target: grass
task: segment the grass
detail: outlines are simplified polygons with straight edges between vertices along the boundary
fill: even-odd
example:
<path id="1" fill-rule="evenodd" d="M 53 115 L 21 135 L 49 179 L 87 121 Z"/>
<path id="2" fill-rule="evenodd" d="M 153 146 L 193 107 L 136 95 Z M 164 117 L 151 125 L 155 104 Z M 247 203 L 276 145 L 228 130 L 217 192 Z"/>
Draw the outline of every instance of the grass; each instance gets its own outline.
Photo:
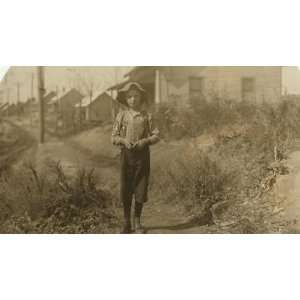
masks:
<path id="1" fill-rule="evenodd" d="M 286 173 L 284 161 L 295 140 L 300 137 L 300 107 L 296 99 L 286 99 L 278 104 L 237 102 L 216 98 L 209 102 L 202 98 L 185 108 L 165 104 L 159 108 L 156 118 L 164 142 L 154 148 L 152 152 L 153 168 L 150 189 L 150 193 L 160 200 L 171 204 L 180 203 L 184 210 L 179 212 L 190 217 L 199 225 L 213 225 L 218 228 L 216 232 L 225 232 L 240 233 L 254 233 L 279 232 L 279 226 L 272 221 L 273 202 L 267 195 L 276 182 L 276 175 Z M 49 165 L 44 173 L 39 173 L 33 165 L 27 165 L 17 173 L 10 175 L 3 174 L 0 183 L 0 232 L 15 233 L 95 233 L 114 232 L 119 222 L 114 209 L 116 205 L 116 195 L 95 185 L 96 179 L 92 170 L 80 169 L 72 178 L 66 175 L 60 164 L 56 162 Z M 104 132 L 94 129 L 88 134 L 81 134 L 73 139 L 85 145 L 92 141 L 91 154 L 97 149 L 104 149 L 106 156 L 113 158 L 109 139 L 110 133 L 109 127 Z M 212 136 L 214 143 L 204 148 L 198 142 L 198 138 L 203 136 Z M 102 146 L 103 140 L 95 138 L 101 133 L 106 138 Z"/>
<path id="2" fill-rule="evenodd" d="M 96 179 L 92 170 L 81 169 L 77 170 L 75 176 L 69 177 L 65 174 L 59 162 L 51 162 L 44 173 L 39 173 L 32 164 L 25 165 L 18 173 L 2 175 L 1 179 L 0 188 L 1 205 L 0 210 L 0 233 L 100 233 L 113 232 L 118 222 L 114 209 L 115 198 L 110 192 L 96 187 Z"/>
<path id="3" fill-rule="evenodd" d="M 212 224 L 223 226 L 230 224 L 229 231 L 242 233 L 271 232 L 279 230 L 271 221 L 273 205 L 272 200 L 265 201 L 267 194 L 275 184 L 277 175 L 287 171 L 284 165 L 284 161 L 295 140 L 300 136 L 300 107 L 295 99 L 288 99 L 276 104 L 261 103 L 257 105 L 249 103 L 238 103 L 216 99 L 211 102 L 200 101 L 185 109 L 176 110 L 176 106 L 169 109 L 167 106 L 162 107 L 158 115 L 158 123 L 161 124 L 162 134 L 166 139 L 181 139 L 187 136 L 192 137 L 208 133 L 214 136 L 215 144 L 203 150 L 196 145 L 175 158 L 173 163 L 162 167 L 155 176 L 152 192 L 156 194 L 160 193 L 168 201 L 182 203 L 186 214 L 198 220 L 198 224 Z"/>

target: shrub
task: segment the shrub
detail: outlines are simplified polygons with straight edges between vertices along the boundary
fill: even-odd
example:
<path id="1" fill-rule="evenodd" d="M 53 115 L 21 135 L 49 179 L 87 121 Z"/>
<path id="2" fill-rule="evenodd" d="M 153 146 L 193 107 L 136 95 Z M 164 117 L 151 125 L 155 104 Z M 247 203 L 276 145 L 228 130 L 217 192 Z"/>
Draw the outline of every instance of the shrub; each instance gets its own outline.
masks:
<path id="1" fill-rule="evenodd" d="M 196 217 L 201 224 L 211 223 L 212 219 L 210 208 L 215 204 L 222 201 L 228 200 L 230 195 L 230 188 L 235 180 L 235 176 L 231 170 L 224 168 L 219 164 L 208 154 L 202 151 L 197 151 L 192 153 L 190 152 L 178 158 L 168 167 L 160 170 L 156 184 L 161 193 L 166 197 L 165 201 L 175 201 L 182 204 L 188 214 Z"/>
<path id="2" fill-rule="evenodd" d="M 297 99 L 285 99 L 278 103 L 265 103 L 257 104 L 249 102 L 239 102 L 232 100 L 224 99 L 214 96 L 209 101 L 204 98 L 194 99 L 189 102 L 189 105 L 181 106 L 165 103 L 161 104 L 158 108 L 156 116 L 157 122 L 163 137 L 167 139 L 179 139 L 183 137 L 193 137 L 198 136 L 206 132 L 217 132 L 224 128 L 238 125 L 242 128 L 254 127 L 256 126 L 273 132 L 268 132 L 270 140 L 279 145 L 297 134 L 299 136 L 300 105 Z"/>
<path id="3" fill-rule="evenodd" d="M 202 151 L 179 156 L 172 165 L 160 170 L 156 178 L 158 187 L 169 201 L 182 202 L 187 213 L 195 217 L 202 224 L 214 222 L 216 224 L 226 223 L 231 219 L 236 226 L 231 228 L 231 232 L 260 232 L 271 230 L 270 220 L 272 201 L 268 201 L 268 210 L 263 203 L 265 192 L 270 190 L 276 181 L 277 174 L 285 173 L 286 169 L 282 162 L 300 134 L 300 105 L 293 99 L 288 99 L 276 104 L 265 103 L 253 104 L 246 102 L 235 103 L 216 98 L 209 102 L 202 99 L 197 102 L 192 102 L 190 108 L 185 108 L 183 114 L 174 108 L 169 114 L 172 116 L 164 120 L 160 114 L 161 122 L 178 122 L 180 128 L 185 128 L 180 132 L 191 137 L 204 133 L 209 133 L 214 136 L 215 144 L 206 151 Z M 174 137 L 171 126 L 163 127 L 164 134 L 170 138 Z M 168 112 L 165 106 L 163 111 Z M 202 145 L 197 145 L 196 149 Z"/>
<path id="4" fill-rule="evenodd" d="M 46 173 L 39 173 L 33 165 L 29 164 L 24 167 L 22 171 L 15 174 L 1 177 L 0 195 L 2 205 L 0 215 L 0 232 L 5 233 L 90 233 L 105 232 L 113 230 L 118 221 L 113 208 L 114 197 L 109 192 L 96 187 L 96 179 L 92 170 L 79 169 L 74 176 L 67 176 L 59 163 L 50 163 Z"/>

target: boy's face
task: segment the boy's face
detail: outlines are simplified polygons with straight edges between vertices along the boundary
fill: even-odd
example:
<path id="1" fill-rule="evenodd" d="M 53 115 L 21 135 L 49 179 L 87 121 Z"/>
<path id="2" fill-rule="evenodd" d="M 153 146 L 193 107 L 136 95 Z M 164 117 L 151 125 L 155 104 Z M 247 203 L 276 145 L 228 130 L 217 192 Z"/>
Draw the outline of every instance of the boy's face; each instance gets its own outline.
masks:
<path id="1" fill-rule="evenodd" d="M 130 89 L 127 93 L 127 102 L 129 107 L 135 109 L 140 107 L 141 105 L 141 94 L 139 90 L 135 89 Z"/>

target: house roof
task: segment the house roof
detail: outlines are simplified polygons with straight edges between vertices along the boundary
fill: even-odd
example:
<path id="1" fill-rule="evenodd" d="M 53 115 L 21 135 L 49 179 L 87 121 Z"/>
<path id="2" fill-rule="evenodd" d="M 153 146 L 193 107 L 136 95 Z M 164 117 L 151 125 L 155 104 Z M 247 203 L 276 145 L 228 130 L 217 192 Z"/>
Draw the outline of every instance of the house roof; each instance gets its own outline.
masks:
<path id="1" fill-rule="evenodd" d="M 124 74 L 124 77 L 126 77 L 133 73 L 134 72 L 138 71 L 140 69 L 144 67 L 142 66 L 137 66 L 131 69 L 131 70 Z"/>
<path id="2" fill-rule="evenodd" d="M 114 85 L 108 88 L 107 91 L 117 90 L 121 88 L 127 83 L 129 82 L 129 79 L 127 79 Z"/>
<path id="3" fill-rule="evenodd" d="M 134 67 L 128 72 L 124 74 L 125 79 L 122 81 L 108 88 L 107 91 L 118 90 L 123 87 L 125 87 L 123 86 L 131 80 L 128 77 L 132 75 L 137 72 L 145 70 L 146 71 L 153 70 L 160 67 L 156 66 L 137 66 L 135 67 Z"/>
<path id="4" fill-rule="evenodd" d="M 78 103 L 74 106 L 77 107 L 86 107 L 90 105 L 92 103 L 100 96 L 104 94 L 105 94 L 110 97 L 110 96 L 106 91 L 100 90 L 95 92 L 94 91 L 93 96 L 91 100 L 90 96 L 85 96 L 81 101 L 81 103 Z"/>
<path id="5" fill-rule="evenodd" d="M 1 110 L 2 110 L 8 107 L 9 105 L 7 102 L 3 104 L 1 104 L 0 109 Z"/>
<path id="6" fill-rule="evenodd" d="M 147 70 L 151 70 L 159 68 L 159 66 L 137 66 L 133 68 L 123 76 L 126 77 L 127 77 L 133 74 L 134 73 L 136 73 L 140 71 Z"/>
<path id="7" fill-rule="evenodd" d="M 56 96 L 54 97 L 50 100 L 49 100 L 48 104 L 54 104 L 55 103 L 60 99 Z"/>
<path id="8" fill-rule="evenodd" d="M 56 92 L 54 91 L 49 91 L 47 92 L 46 92 L 43 98 L 48 102 L 56 96 Z"/>
<path id="9" fill-rule="evenodd" d="M 44 96 L 45 97 L 50 97 L 48 96 L 52 94 L 56 92 L 53 91 L 49 91 L 45 93 Z"/>
<path id="10" fill-rule="evenodd" d="M 81 93 L 76 89 L 74 88 L 70 88 L 64 91 L 60 92 L 49 101 L 48 104 L 54 104 L 60 100 L 62 98 L 72 91 L 74 91 L 72 90 L 79 92 L 77 93 Z"/>

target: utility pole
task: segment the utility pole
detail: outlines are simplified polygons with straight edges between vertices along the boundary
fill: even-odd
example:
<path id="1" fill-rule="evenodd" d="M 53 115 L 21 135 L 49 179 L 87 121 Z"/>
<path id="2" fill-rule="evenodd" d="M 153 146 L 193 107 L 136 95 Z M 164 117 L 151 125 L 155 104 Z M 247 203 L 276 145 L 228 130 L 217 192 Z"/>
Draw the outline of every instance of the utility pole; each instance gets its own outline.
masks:
<path id="1" fill-rule="evenodd" d="M 17 103 L 21 102 L 20 101 L 20 82 L 17 82 Z"/>
<path id="2" fill-rule="evenodd" d="M 20 82 L 17 82 L 17 117 L 19 121 L 20 115 Z"/>
<path id="3" fill-rule="evenodd" d="M 94 85 L 93 81 L 90 86 L 89 96 L 90 96 L 88 108 L 87 109 L 87 113 L 86 120 L 89 121 L 91 120 L 91 112 L 92 114 L 91 106 L 93 98 L 93 93 Z"/>
<path id="4" fill-rule="evenodd" d="M 7 88 L 7 96 L 6 94 L 7 98 L 7 105 L 8 103 L 7 108 L 7 117 L 9 117 L 9 113 L 10 101 L 10 88 Z"/>
<path id="5" fill-rule="evenodd" d="M 32 101 L 34 97 L 34 91 L 33 93 L 34 85 L 34 74 L 32 71 L 31 76 L 31 97 Z"/>
<path id="6" fill-rule="evenodd" d="M 40 66 L 38 66 L 37 69 L 37 91 L 39 106 L 40 127 L 40 139 L 39 137 L 40 144 L 43 144 L 44 142 L 45 130 L 45 124 L 44 105 L 43 97 L 44 95 L 44 67 Z"/>
<path id="7" fill-rule="evenodd" d="M 29 105 L 30 122 L 31 127 L 33 124 L 33 114 L 34 98 L 34 74 L 32 71 L 31 76 L 31 93 Z"/>
<path id="8" fill-rule="evenodd" d="M 115 99 L 113 99 L 113 92 L 111 89 L 111 95 L 112 99 L 111 104 L 112 104 L 111 106 L 112 118 L 112 122 L 114 122 L 117 112 L 116 109 L 117 111 L 116 102 L 115 104 Z M 114 67 L 114 84 L 117 85 L 118 81 L 118 68 L 116 67 Z"/>

